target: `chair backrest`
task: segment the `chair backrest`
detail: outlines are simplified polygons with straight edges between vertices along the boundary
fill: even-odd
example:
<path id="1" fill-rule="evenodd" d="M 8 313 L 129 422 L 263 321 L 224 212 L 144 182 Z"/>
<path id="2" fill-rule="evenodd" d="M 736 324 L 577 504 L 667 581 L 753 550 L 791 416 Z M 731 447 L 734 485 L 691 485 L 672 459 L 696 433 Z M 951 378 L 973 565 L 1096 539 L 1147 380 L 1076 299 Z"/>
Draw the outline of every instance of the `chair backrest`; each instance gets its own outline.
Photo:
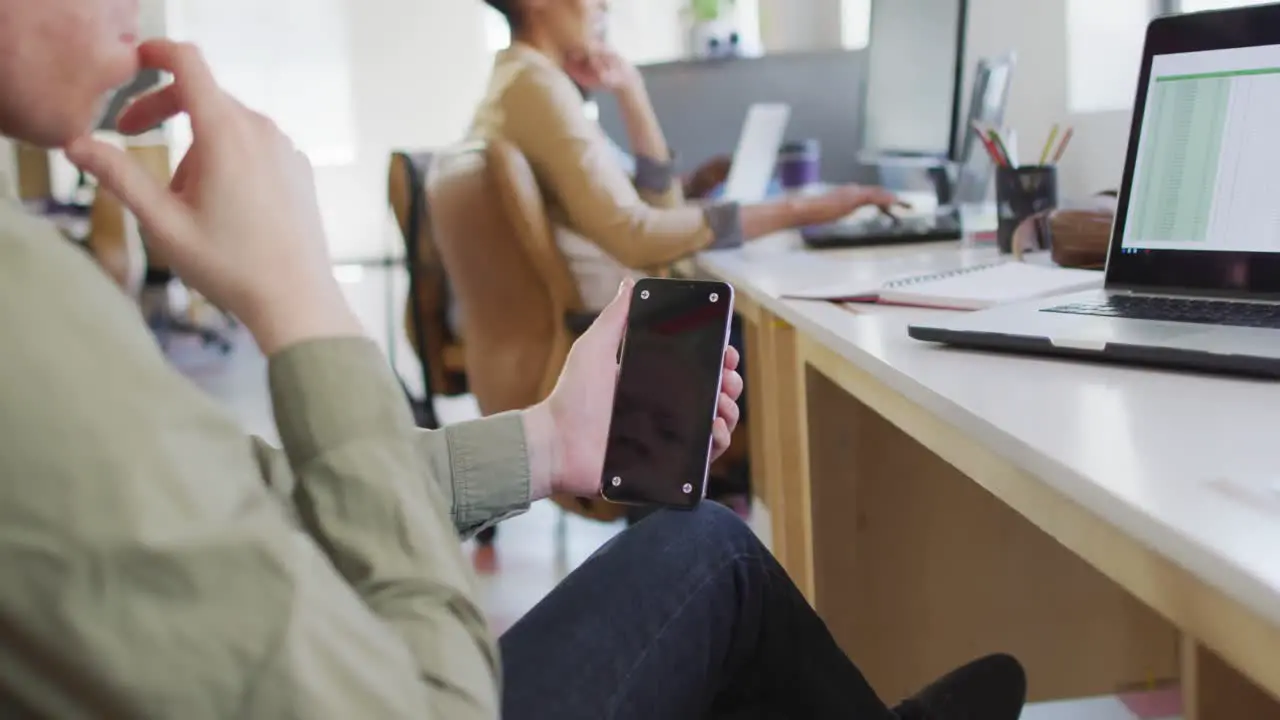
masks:
<path id="1" fill-rule="evenodd" d="M 391 157 L 388 181 L 388 198 L 405 244 L 405 262 L 409 280 L 405 317 L 406 335 L 422 366 L 425 403 L 429 406 L 435 394 L 452 395 L 464 392 L 464 386 L 448 367 L 445 358 L 446 347 L 456 342 L 448 326 L 447 317 L 449 299 L 447 279 L 434 244 L 425 187 L 432 156 L 429 152 L 394 152 Z"/>
<path id="2" fill-rule="evenodd" d="M 523 155 L 512 144 L 498 141 L 466 144 L 436 155 L 427 184 L 438 251 L 448 272 L 464 330 L 468 383 L 485 415 L 529 406 L 543 399 L 553 387 L 574 338 L 564 322 L 567 314 L 581 312 L 581 300 L 566 261 L 557 246 L 535 176 Z"/>
<path id="3" fill-rule="evenodd" d="M 90 213 L 90 233 L 87 239 L 88 249 L 100 266 L 129 297 L 137 297 L 143 285 L 147 272 L 147 256 L 135 222 L 117 197 L 101 186 L 95 196 Z"/>
<path id="4" fill-rule="evenodd" d="M 146 251 L 136 218 L 126 209 L 117 197 L 104 187 L 98 186 L 90 212 L 90 234 L 88 240 L 88 248 L 100 265 L 116 283 L 132 297 L 138 296 L 149 274 L 155 271 L 163 271 L 166 286 L 172 277 L 171 272 Z M 161 143 L 128 145 L 125 152 L 157 181 L 167 185 L 172 177 L 169 147 Z"/>

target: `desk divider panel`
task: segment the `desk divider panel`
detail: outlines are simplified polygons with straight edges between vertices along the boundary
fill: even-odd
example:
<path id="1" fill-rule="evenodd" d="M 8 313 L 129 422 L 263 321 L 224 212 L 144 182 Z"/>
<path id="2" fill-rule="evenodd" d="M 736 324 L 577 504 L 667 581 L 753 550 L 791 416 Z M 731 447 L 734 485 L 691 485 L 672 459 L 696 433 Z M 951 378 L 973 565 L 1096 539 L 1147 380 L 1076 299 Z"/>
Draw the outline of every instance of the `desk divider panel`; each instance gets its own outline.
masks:
<path id="1" fill-rule="evenodd" d="M 874 182 L 874 169 L 859 164 L 857 157 L 862 148 L 864 107 L 868 78 L 868 52 L 860 50 L 773 55 L 757 58 L 679 61 L 641 67 L 654 107 L 682 171 L 689 171 L 715 155 L 733 155 L 749 107 L 756 102 L 782 102 L 793 107 L 786 140 L 818 139 L 822 146 L 822 179 L 828 182 Z M 598 97 L 601 124 L 613 139 L 626 149 L 626 133 L 616 101 L 609 94 Z"/>

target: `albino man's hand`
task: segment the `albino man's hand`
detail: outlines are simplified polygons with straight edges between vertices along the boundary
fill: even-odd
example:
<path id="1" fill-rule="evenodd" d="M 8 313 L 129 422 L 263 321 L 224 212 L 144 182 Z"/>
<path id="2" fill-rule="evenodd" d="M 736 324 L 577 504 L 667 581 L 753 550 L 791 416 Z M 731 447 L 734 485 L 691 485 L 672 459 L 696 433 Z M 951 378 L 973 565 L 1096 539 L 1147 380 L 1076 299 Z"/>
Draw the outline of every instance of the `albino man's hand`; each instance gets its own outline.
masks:
<path id="1" fill-rule="evenodd" d="M 596 497 L 599 493 L 618 374 L 617 352 L 626 327 L 633 285 L 632 280 L 626 280 L 614 300 L 604 309 L 588 331 L 577 340 L 570 353 L 556 385 L 548 399 L 530 411 L 543 424 L 552 447 L 550 461 L 550 491 L 581 497 Z M 716 417 L 712 427 L 712 459 L 717 458 L 729 448 L 732 433 L 739 420 L 738 400 L 743 390 L 743 379 L 737 371 L 740 359 L 736 350 L 731 347 L 726 351 Z"/>
<path id="2" fill-rule="evenodd" d="M 85 136 L 66 148 L 70 161 L 95 176 L 138 217 L 150 248 L 191 287 L 244 322 L 267 354 L 309 338 L 361 334 L 361 329 L 333 278 L 309 162 L 270 120 L 246 107 L 219 88 L 207 64 L 194 46 L 161 40 L 144 43 L 139 49 L 141 67 L 172 72 L 175 82 L 135 101 L 122 112 L 117 125 L 126 134 L 141 132 L 179 114 L 189 115 L 195 140 L 166 188 L 122 150 Z"/>

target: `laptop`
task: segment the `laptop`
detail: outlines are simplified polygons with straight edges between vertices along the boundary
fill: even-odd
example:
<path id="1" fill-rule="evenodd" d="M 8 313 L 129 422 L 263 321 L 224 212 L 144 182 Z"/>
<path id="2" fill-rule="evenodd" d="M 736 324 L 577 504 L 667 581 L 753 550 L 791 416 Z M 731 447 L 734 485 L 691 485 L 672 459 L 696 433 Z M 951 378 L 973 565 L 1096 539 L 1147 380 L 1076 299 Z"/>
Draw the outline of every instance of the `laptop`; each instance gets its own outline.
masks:
<path id="1" fill-rule="evenodd" d="M 753 204 L 763 202 L 768 194 L 779 152 L 781 148 L 791 112 L 790 105 L 775 103 L 753 104 L 748 111 L 722 194 L 723 199 L 744 204 Z"/>
<path id="2" fill-rule="evenodd" d="M 939 206 L 936 212 L 898 218 L 882 214 L 869 216 L 862 214 L 831 224 L 810 227 L 801 231 L 807 246 L 817 249 L 854 247 L 889 244 L 957 240 L 963 236 L 957 208 L 960 203 L 978 203 L 984 200 L 991 182 L 993 166 L 974 129 L 974 122 L 999 127 L 1002 123 L 1007 103 L 1011 77 L 1016 57 L 1010 53 L 1000 57 L 981 59 L 978 64 L 968 111 L 962 127 L 952 130 L 963 136 L 963 141 L 950 159 L 957 176 L 953 181 L 947 167 L 937 165 L 936 159 L 916 159 L 923 165 L 934 164 L 928 171 L 938 197 Z"/>
<path id="3" fill-rule="evenodd" d="M 910 337 L 968 347 L 1065 355 L 1280 378 L 1280 212 L 1272 189 L 1280 158 L 1280 4 L 1158 18 L 1149 25 L 1116 219 L 1111 234 L 1104 289 L 918 323 L 909 328 Z"/>

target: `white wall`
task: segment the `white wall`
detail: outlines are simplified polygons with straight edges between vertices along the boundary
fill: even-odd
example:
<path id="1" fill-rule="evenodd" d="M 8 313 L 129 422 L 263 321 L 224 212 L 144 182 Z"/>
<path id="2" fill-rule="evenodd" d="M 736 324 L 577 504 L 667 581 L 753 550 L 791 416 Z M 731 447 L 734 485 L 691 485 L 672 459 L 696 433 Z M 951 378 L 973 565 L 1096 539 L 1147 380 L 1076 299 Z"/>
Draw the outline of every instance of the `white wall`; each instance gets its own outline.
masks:
<path id="1" fill-rule="evenodd" d="M 1018 131 L 1020 150 L 1024 156 L 1033 149 L 1037 154 L 1054 122 L 1075 126 L 1075 135 L 1060 167 L 1060 187 L 1063 198 L 1073 198 L 1107 189 L 1117 188 L 1121 178 L 1131 115 L 1129 111 L 1073 115 L 1068 112 L 1068 63 L 1066 25 L 1066 0 L 971 0 L 967 48 L 966 87 L 971 85 L 973 68 L 980 57 L 1000 54 L 1014 48 L 1018 55 L 1005 122 Z"/>
<path id="2" fill-rule="evenodd" d="M 841 0 L 759 0 L 759 12 L 762 45 L 766 53 L 783 52 L 798 52 L 819 50 L 838 49 L 842 47 L 842 15 Z"/>
<path id="3" fill-rule="evenodd" d="M 479 0 L 342 0 L 344 46 L 324 56 L 348 60 L 347 87 L 333 90 L 331 97 L 345 93 L 354 116 L 354 151 L 345 158 L 316 168 L 317 188 L 331 251 L 336 261 L 371 259 L 402 254 L 402 242 L 391 219 L 386 197 L 389 154 L 393 149 L 424 150 L 443 147 L 460 141 L 485 86 L 493 62 L 487 41 L 484 4 Z M 197 17 L 221 37 L 235 32 L 236 18 L 219 17 L 220 0 L 145 0 L 154 5 L 144 10 L 158 16 L 162 30 L 165 13 L 154 6 L 169 7 L 172 19 Z M 181 22 L 170 22 L 169 30 L 198 37 L 198 32 Z M 172 15 L 182 7 L 199 9 L 198 14 Z"/>
<path id="4" fill-rule="evenodd" d="M 166 0 L 141 0 L 139 7 L 139 31 L 142 38 L 164 37 L 166 25 Z"/>
<path id="5" fill-rule="evenodd" d="M 477 0 L 352 0 L 351 46 L 353 98 L 356 113 L 357 143 L 356 162 L 349 166 L 318 169 L 317 182 L 326 219 L 332 253 L 338 259 L 368 258 L 401 253 L 401 242 L 391 223 L 386 197 L 388 158 L 393 149 L 423 150 L 444 147 L 460 141 L 483 92 L 493 61 L 486 45 L 482 3 Z"/>
<path id="6" fill-rule="evenodd" d="M 609 36 L 621 55 L 638 64 L 664 62 L 682 58 L 688 55 L 685 9 L 688 5 L 687 0 L 612 0 L 610 9 Z"/>

